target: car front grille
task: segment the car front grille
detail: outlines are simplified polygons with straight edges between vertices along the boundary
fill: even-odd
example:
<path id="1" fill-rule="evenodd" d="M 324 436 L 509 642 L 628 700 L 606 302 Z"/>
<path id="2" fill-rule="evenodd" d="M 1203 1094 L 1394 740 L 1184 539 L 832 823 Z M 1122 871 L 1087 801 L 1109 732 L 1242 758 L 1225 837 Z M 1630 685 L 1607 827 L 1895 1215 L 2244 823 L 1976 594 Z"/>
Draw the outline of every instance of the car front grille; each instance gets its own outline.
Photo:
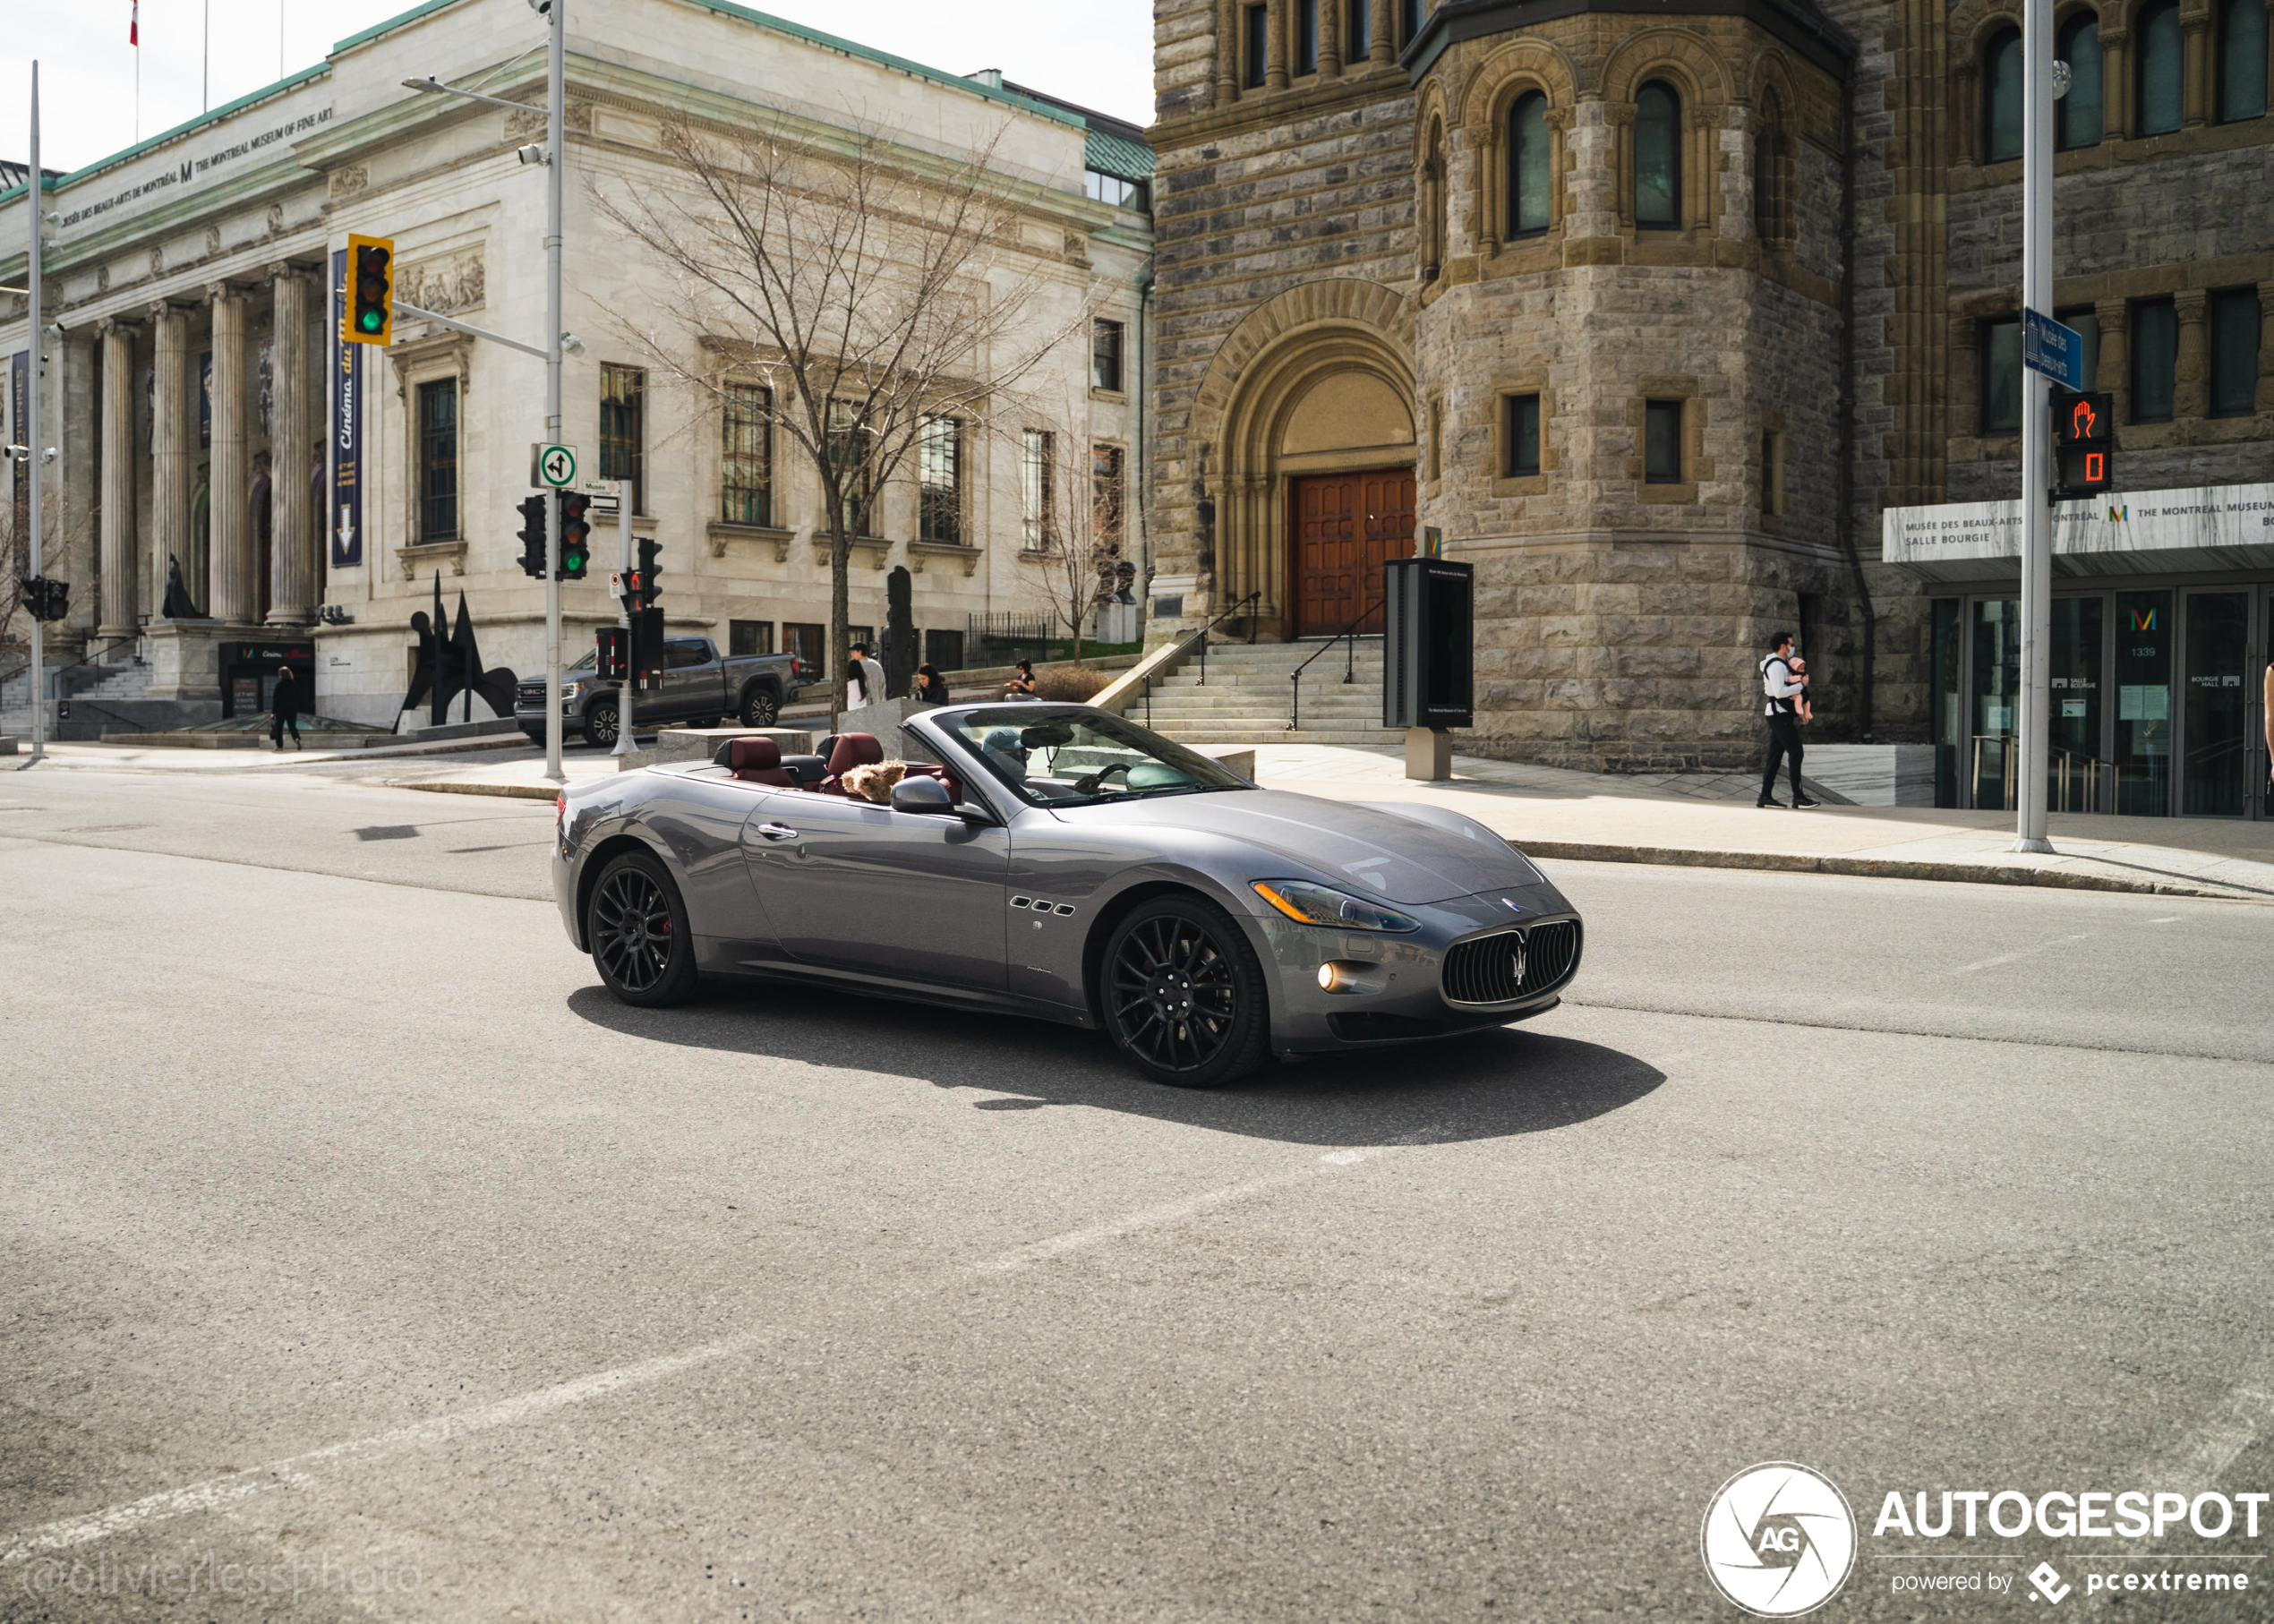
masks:
<path id="1" fill-rule="evenodd" d="M 1577 920 L 1556 920 L 1462 941 L 1447 951 L 1440 981 L 1445 1001 L 1458 1004 L 1496 1004 L 1545 994 L 1570 979 L 1580 957 L 1581 932 Z"/>
<path id="2" fill-rule="evenodd" d="M 526 707 L 539 707 L 543 705 L 545 697 L 545 685 L 541 682 L 519 684 L 516 691 L 517 705 Z"/>

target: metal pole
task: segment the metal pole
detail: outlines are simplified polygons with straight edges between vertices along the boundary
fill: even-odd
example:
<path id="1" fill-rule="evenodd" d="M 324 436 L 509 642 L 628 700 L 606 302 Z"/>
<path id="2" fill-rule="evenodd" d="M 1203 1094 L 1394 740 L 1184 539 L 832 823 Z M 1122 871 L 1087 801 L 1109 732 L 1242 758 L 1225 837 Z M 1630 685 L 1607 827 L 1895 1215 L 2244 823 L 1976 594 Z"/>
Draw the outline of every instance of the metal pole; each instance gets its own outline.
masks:
<path id="1" fill-rule="evenodd" d="M 30 574 L 36 578 L 43 574 L 42 490 L 44 464 L 40 443 L 44 438 L 42 385 L 45 360 L 42 273 L 45 197 L 41 184 L 40 126 L 38 61 L 31 64 L 29 172 L 27 181 L 29 216 L 28 287 L 30 344 L 28 402 L 29 426 L 19 425 L 25 478 L 29 481 Z M 30 696 L 32 699 L 32 745 L 29 765 L 45 759 L 47 678 L 44 662 L 44 622 L 35 616 L 30 621 Z"/>
<path id="2" fill-rule="evenodd" d="M 635 676 L 631 658 L 631 621 L 629 611 L 620 596 L 620 619 L 625 631 L 626 676 L 620 684 L 619 739 L 611 754 L 620 756 L 630 753 L 634 747 L 632 739 Z M 633 567 L 633 541 L 630 504 L 632 483 L 627 479 L 614 482 L 618 496 L 619 529 L 621 556 L 621 580 L 628 581 Z"/>
<path id="3" fill-rule="evenodd" d="M 551 0 L 549 9 L 546 277 L 546 443 L 560 443 L 562 427 L 561 337 L 563 330 L 562 263 L 565 71 L 565 0 Z M 549 496 L 547 511 L 546 646 L 546 779 L 563 784 L 561 705 L 560 501 L 557 491 Z"/>
<path id="4" fill-rule="evenodd" d="M 2026 364 L 2022 370 L 2022 492 L 2021 758 L 2016 797 L 2016 851 L 2047 853 L 2047 778 L 2049 767 L 2049 643 L 2051 625 L 2049 380 Z M 2023 305 L 2048 320 L 2052 312 L 2054 66 L 2053 0 L 2024 0 Z"/>

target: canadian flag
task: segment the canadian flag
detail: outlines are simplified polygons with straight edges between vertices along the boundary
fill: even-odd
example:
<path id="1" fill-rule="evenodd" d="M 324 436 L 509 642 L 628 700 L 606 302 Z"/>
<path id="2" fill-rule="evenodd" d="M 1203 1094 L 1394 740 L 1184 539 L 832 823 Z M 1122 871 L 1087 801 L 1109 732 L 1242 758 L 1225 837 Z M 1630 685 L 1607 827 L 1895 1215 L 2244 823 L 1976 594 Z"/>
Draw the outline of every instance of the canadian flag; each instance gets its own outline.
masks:
<path id="1" fill-rule="evenodd" d="M 139 0 L 132 0 L 130 14 L 130 45 L 139 47 Z"/>

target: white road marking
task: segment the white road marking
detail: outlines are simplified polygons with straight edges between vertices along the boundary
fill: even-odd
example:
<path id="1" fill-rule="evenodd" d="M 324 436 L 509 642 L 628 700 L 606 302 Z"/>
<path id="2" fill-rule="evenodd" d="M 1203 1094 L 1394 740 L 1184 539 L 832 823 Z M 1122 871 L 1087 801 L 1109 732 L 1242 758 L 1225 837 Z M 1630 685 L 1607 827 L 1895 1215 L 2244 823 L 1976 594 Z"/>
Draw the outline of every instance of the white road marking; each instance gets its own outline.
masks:
<path id="1" fill-rule="evenodd" d="M 691 1368 L 749 1350 L 773 1334 L 753 1331 L 653 1358 L 361 1439 L 333 1444 L 230 1475 L 161 1492 L 92 1513 L 19 1531 L 0 1550 L 0 1568 L 21 1563 L 43 1553 L 71 1549 L 159 1521 L 222 1508 L 273 1488 L 310 1488 L 309 1469 L 344 1462 L 377 1459 L 418 1447 L 520 1423 L 559 1409 L 660 1380 Z M 1174 1224 L 1274 1190 L 1294 1186 L 1320 1177 L 1325 1168 L 1355 1166 L 1389 1150 L 1432 1141 L 1434 1136 L 1417 1131 L 1386 1145 L 1325 1152 L 1310 1165 L 1163 1204 L 1040 1240 L 933 1282 L 936 1286 L 972 1273 L 1005 1275 L 1133 1233 Z"/>
<path id="2" fill-rule="evenodd" d="M 2065 936 L 1979 961 L 1960 967 L 1948 973 L 1962 975 L 2001 965 L 2073 943 L 2091 939 L 2091 933 L 2082 933 Z"/>
<path id="3" fill-rule="evenodd" d="M 2171 916 L 2150 919 L 2147 923 L 2158 925 L 2171 923 L 2181 922 L 2181 916 Z"/>

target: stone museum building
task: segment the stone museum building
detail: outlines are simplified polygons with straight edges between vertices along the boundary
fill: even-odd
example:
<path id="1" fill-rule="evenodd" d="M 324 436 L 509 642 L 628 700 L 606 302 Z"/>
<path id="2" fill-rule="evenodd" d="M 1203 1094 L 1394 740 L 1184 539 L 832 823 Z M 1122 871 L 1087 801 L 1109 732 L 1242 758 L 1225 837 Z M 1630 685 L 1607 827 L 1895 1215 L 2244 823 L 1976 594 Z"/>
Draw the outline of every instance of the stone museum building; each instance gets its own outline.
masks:
<path id="1" fill-rule="evenodd" d="M 544 135 L 545 26 L 524 0 L 432 0 L 339 43 L 322 63 L 74 173 L 42 178 L 38 210 L 47 216 L 45 425 L 22 422 L 32 344 L 23 297 L 0 292 L 0 410 L 12 440 L 60 449 L 46 477 L 47 571 L 73 586 L 50 689 L 71 700 L 70 738 L 202 722 L 263 706 L 279 655 L 310 660 L 321 715 L 394 727 L 438 576 L 449 614 L 465 594 L 486 664 L 542 671 L 543 585 L 520 569 L 517 504 L 532 491 L 532 444 L 543 438 L 543 360 L 406 316 L 387 348 L 342 344 L 336 299 L 350 233 L 393 238 L 401 299 L 530 344 L 543 340 L 545 172 L 516 154 Z M 1026 415 L 931 423 L 904 478 L 877 492 L 853 551 L 852 622 L 882 629 L 889 570 L 905 567 L 927 656 L 959 666 L 973 617 L 1038 612 L 1033 500 L 1071 502 L 1076 469 L 1138 555 L 1150 158 L 1141 130 L 983 73 L 948 73 L 716 0 L 584 0 L 569 12 L 566 199 L 565 439 L 580 449 L 582 487 L 627 483 L 635 535 L 661 543 L 663 604 L 673 634 L 709 633 L 724 651 L 796 653 L 818 678 L 841 657 L 824 645 L 830 580 L 819 480 L 746 403 L 766 384 L 735 370 L 748 347 L 675 328 L 669 276 L 605 218 L 603 200 L 659 183 L 661 121 L 680 115 L 722 136 L 759 128 L 823 147 L 865 130 L 902 173 L 940 174 L 993 143 L 989 171 L 1022 200 L 1011 263 L 1047 273 L 1036 321 L 1071 335 L 1023 390 Z M 594 568 L 563 588 L 568 662 L 619 614 L 606 578 L 620 554 L 614 518 L 595 511 Z M 0 287 L 21 288 L 33 204 L 20 167 L 0 192 Z M 671 386 L 640 338 L 658 335 L 717 376 L 712 394 Z M 529 107 L 526 113 L 404 86 L 427 76 Z"/>
<path id="2" fill-rule="evenodd" d="M 1457 747 L 1527 761 L 1618 770 L 1758 760 L 1757 660 L 1773 628 L 1796 630 L 1817 680 L 1819 739 L 1932 747 L 1944 805 L 2009 805 L 2017 555 L 2006 532 L 1966 556 L 1923 557 L 1898 538 L 1899 515 L 2019 495 L 2021 66 L 2014 0 L 1688 0 L 1678 7 L 1589 0 L 1161 0 L 1157 8 L 1155 639 L 1231 611 L 1267 638 L 1320 637 L 1363 620 L 1380 594 L 1380 566 L 1432 532 L 1477 571 L 1477 729 Z M 2060 0 L 2059 48 L 2075 80 L 2059 112 L 2056 311 L 2085 338 L 2092 380 L 2116 398 L 2119 497 L 2063 544 L 2068 807 L 2262 816 L 2267 770 L 2250 710 L 2269 640 L 2274 531 L 2207 518 L 2139 532 L 2133 509 L 2244 509 L 2274 475 L 2274 160 L 2266 0 Z"/>

